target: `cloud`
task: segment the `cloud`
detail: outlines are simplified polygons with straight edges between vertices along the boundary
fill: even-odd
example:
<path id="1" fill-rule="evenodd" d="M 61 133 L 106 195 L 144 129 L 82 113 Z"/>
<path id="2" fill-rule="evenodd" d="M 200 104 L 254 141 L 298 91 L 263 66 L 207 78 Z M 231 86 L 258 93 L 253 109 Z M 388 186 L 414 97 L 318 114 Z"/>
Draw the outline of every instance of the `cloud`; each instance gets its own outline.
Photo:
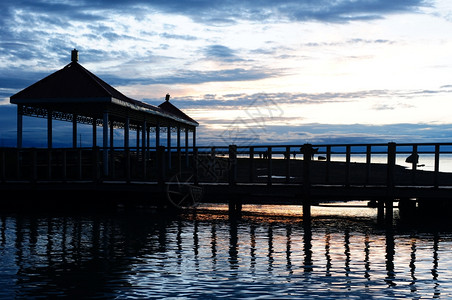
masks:
<path id="1" fill-rule="evenodd" d="M 401 123 L 381 125 L 348 124 L 342 125 L 313 123 L 298 125 L 291 125 L 289 120 L 278 114 L 276 107 L 271 113 L 267 112 L 263 120 L 239 118 L 229 121 L 215 118 L 199 120 L 201 125 L 198 129 L 198 145 L 226 145 L 231 142 L 240 145 L 285 144 L 302 144 L 307 142 L 315 144 L 370 143 L 386 143 L 391 141 L 399 143 L 427 142 L 450 142 L 452 131 L 452 124 L 401 124 Z M 0 105 L 0 146 L 14 147 L 16 143 L 16 105 Z M 24 117 L 24 147 L 46 147 L 46 120 L 40 118 Z M 54 121 L 54 147 L 71 147 L 71 122 Z M 86 146 L 90 146 L 92 126 L 80 126 L 79 132 Z M 121 130 L 116 132 L 118 137 L 122 134 Z M 268 121 L 272 120 L 278 120 L 277 124 Z M 121 145 L 121 140 L 116 141 Z M 101 138 L 100 132 L 97 138 Z"/>
<path id="2" fill-rule="evenodd" d="M 219 60 L 225 62 L 233 62 L 242 61 L 244 60 L 236 56 L 235 52 L 231 49 L 225 46 L 221 45 L 210 45 L 210 46 L 205 47 L 204 52 L 206 59 L 214 59 Z"/>
<path id="3" fill-rule="evenodd" d="M 149 84 L 199 84 L 209 82 L 245 81 L 250 81 L 268 78 L 275 77 L 281 74 L 281 71 L 258 68 L 242 69 L 244 68 L 234 68 L 231 69 L 207 71 L 199 70 L 180 70 L 173 72 L 176 75 L 156 77 L 149 80 L 144 80 Z"/>
<path id="4" fill-rule="evenodd" d="M 399 1 L 387 0 L 376 0 L 372 1 L 360 0 L 347 0 L 331 1 L 327 0 L 309 1 L 285 0 L 276 2 L 271 0 L 257 1 L 236 0 L 228 1 L 195 0 L 181 1 L 170 1 L 164 0 L 148 2 L 148 1 L 127 1 L 129 8 L 140 6 L 152 7 L 166 13 L 187 15 L 197 22 L 208 24 L 226 24 L 240 20 L 247 20 L 263 22 L 280 19 L 294 21 L 347 22 L 357 20 L 371 20 L 384 18 L 385 15 L 394 13 L 417 12 L 420 7 L 428 6 L 429 2 L 422 0 L 403 0 Z M 95 1 L 85 2 L 84 6 L 91 7 L 103 7 L 109 9 L 117 9 L 124 6 L 122 1 Z"/>
<path id="5" fill-rule="evenodd" d="M 137 17 L 156 11 L 172 14 L 187 16 L 197 22 L 210 25 L 221 24 L 228 24 L 243 20 L 265 22 L 278 20 L 285 21 L 298 21 L 345 22 L 357 20 L 370 20 L 384 18 L 387 14 L 413 12 L 417 12 L 421 7 L 430 6 L 430 1 L 422 0 L 401 0 L 397 1 L 389 0 L 343 0 L 333 1 L 327 0 L 309 1 L 287 0 L 276 1 L 268 0 L 259 1 L 241 0 L 222 1 L 200 0 L 181 0 L 177 1 L 159 0 L 150 1 L 144 0 L 132 0 L 128 1 L 116 0 L 94 0 L 58 2 L 45 0 L 28 1 L 24 0 L 6 0 L 1 2 L 0 7 L 3 13 L 3 19 L 0 24 L 7 25 L 12 18 L 24 16 L 17 11 L 28 13 L 27 18 L 34 17 L 29 22 L 41 22 L 62 27 L 68 25 L 72 19 L 92 22 L 107 19 L 110 15 L 115 13 Z"/>
<path id="6" fill-rule="evenodd" d="M 438 94 L 450 94 L 452 91 L 441 88 L 437 90 L 367 90 L 348 92 L 330 92 L 308 93 L 294 93 L 286 92 L 245 94 L 247 93 L 216 95 L 208 94 L 198 96 L 174 97 L 172 100 L 176 106 L 186 109 L 241 109 L 258 104 L 264 106 L 269 103 L 274 103 L 280 106 L 299 104 L 307 104 L 309 105 L 331 103 L 341 103 L 359 100 L 374 99 L 410 99 L 414 97 L 427 97 Z M 393 110 L 399 108 L 412 108 L 415 106 L 395 100 L 391 103 L 377 103 L 371 107 L 375 110 Z M 154 104 L 160 104 L 162 99 L 145 99 L 145 101 Z M 249 74 L 250 78 L 254 76 Z M 259 75 L 254 78 L 258 79 Z"/>
<path id="7" fill-rule="evenodd" d="M 198 39 L 196 36 L 188 35 L 182 35 L 167 33 L 166 32 L 159 35 L 159 36 L 163 38 L 172 39 L 176 39 L 188 41 L 194 41 Z"/>
<path id="8" fill-rule="evenodd" d="M 239 94 L 211 95 L 208 94 L 200 97 L 175 97 L 172 101 L 179 107 L 183 107 L 187 109 L 207 108 L 238 109 L 255 105 L 257 103 L 263 104 L 268 103 L 274 103 L 278 105 L 295 104 L 318 104 L 332 102 L 344 102 L 373 97 L 387 97 L 396 93 L 399 94 L 402 92 L 386 90 L 363 90 L 365 91 L 347 92 L 334 92 L 312 93 L 291 93 L 287 92 L 273 93 Z M 148 99 L 147 101 L 154 103 L 159 103 L 160 99 Z"/>
<path id="9" fill-rule="evenodd" d="M 114 0 L 55 1 L 47 0 L 6 0 L 0 2 L 1 17 L 0 22 L 0 55 L 3 59 L 0 74 L 4 74 L 6 70 L 16 70 L 17 74 L 0 83 L 0 88 L 25 87 L 28 81 L 22 82 L 23 69 L 34 69 L 38 72 L 42 72 L 43 68 L 56 69 L 68 63 L 69 52 L 74 46 L 83 51 L 82 62 L 99 63 L 114 60 L 121 70 L 126 62 L 134 62 L 135 69 L 144 62 L 153 64 L 153 78 L 138 72 L 128 80 L 118 77 L 124 72 L 113 72 L 107 75 L 112 79 L 112 83 L 131 84 L 197 84 L 205 82 L 221 81 L 253 80 L 274 77 L 282 74 L 282 70 L 272 70 L 268 67 L 239 65 L 233 63 L 252 62 L 249 56 L 245 57 L 241 51 L 219 43 L 213 32 L 221 32 L 228 29 L 227 25 L 248 21 L 262 23 L 296 21 L 341 22 L 358 19 L 384 18 L 386 14 L 415 12 L 429 3 L 422 0 L 412 0 L 394 1 L 384 0 L 364 1 L 341 0 L 332 2 L 327 0 L 311 1 L 285 0 L 277 1 L 245 1 L 241 0 L 221 1 L 196 0 L 178 1 L 158 0 L 154 1 L 138 0 L 122 1 Z M 200 57 L 231 65 L 227 70 L 200 70 L 194 66 Z M 190 19 L 202 25 L 196 30 L 211 31 L 208 39 L 197 31 L 170 25 L 181 17 Z M 191 53 L 190 58 L 180 53 L 170 53 L 164 59 L 161 52 L 153 57 L 151 53 L 162 49 L 169 50 L 173 47 L 181 47 L 184 51 L 188 44 L 191 48 L 185 53 Z M 270 50 L 261 47 L 247 53 L 251 54 L 259 52 L 287 57 L 287 53 L 277 46 Z M 180 66 L 171 72 L 177 75 L 165 75 L 169 72 L 157 72 L 170 60 L 180 60 Z M 384 39 L 352 39 L 347 43 L 391 43 Z M 144 27 L 136 31 L 127 21 Z M 154 24 L 154 19 L 158 16 L 161 24 Z M 33 76 L 35 81 L 43 77 Z M 11 85 L 5 86 L 7 80 Z"/>
<path id="10" fill-rule="evenodd" d="M 243 146 L 273 144 L 281 145 L 288 144 L 302 144 L 306 143 L 319 144 L 349 144 L 382 143 L 394 142 L 399 143 L 421 143 L 427 140 L 432 143 L 449 142 L 452 129 L 452 124 L 437 125 L 425 124 L 407 124 L 373 125 L 353 124 L 345 125 L 321 124 L 313 123 L 300 126 L 280 125 L 271 125 L 261 128 L 242 126 L 243 124 L 232 123 L 222 129 L 213 129 L 209 127 L 209 122 L 213 123 L 216 121 L 207 121 L 202 124 L 198 131 L 198 144 L 203 145 L 223 145 L 234 142 Z"/>

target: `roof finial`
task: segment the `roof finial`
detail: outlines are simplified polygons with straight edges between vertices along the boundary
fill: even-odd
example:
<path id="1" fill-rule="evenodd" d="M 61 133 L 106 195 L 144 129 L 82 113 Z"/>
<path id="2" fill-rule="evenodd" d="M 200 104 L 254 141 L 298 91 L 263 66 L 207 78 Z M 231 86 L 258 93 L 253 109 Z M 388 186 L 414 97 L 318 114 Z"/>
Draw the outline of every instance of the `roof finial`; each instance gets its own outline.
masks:
<path id="1" fill-rule="evenodd" d="M 170 97 L 170 95 L 171 94 L 167 93 L 165 99 L 167 101 L 169 101 Z"/>
<path id="2" fill-rule="evenodd" d="M 71 52 L 71 61 L 74 62 L 78 62 L 78 51 L 74 48 Z"/>

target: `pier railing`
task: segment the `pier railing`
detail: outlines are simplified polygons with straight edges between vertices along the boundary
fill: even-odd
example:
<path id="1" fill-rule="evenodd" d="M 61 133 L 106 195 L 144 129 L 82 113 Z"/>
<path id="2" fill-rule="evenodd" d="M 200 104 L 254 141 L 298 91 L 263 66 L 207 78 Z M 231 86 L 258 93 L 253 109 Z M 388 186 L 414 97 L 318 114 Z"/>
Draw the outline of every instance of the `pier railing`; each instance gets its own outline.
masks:
<path id="1" fill-rule="evenodd" d="M 301 184 L 309 180 L 311 184 L 346 185 L 369 185 L 452 186 L 452 143 L 431 143 L 401 144 L 389 143 L 384 144 L 276 145 L 236 146 L 207 146 L 183 148 L 171 147 L 105 148 L 55 148 L 51 149 L 35 148 L 0 148 L 0 178 L 2 182 L 13 181 L 96 181 L 107 180 L 165 182 L 171 181 L 178 174 L 189 174 L 188 178 L 195 183 L 242 184 L 249 183 L 270 185 L 277 184 Z"/>

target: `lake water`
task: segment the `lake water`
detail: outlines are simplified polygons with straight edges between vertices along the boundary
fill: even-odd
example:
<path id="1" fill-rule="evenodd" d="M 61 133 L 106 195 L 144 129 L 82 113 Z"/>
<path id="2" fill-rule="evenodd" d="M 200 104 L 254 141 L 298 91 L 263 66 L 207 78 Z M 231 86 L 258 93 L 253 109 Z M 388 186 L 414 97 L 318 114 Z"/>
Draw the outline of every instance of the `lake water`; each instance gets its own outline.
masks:
<path id="1" fill-rule="evenodd" d="M 229 219 L 224 206 L 204 206 L 200 213 L 177 216 L 168 216 L 145 211 L 116 212 L 107 214 L 72 214 L 54 213 L 0 214 L 0 299 L 47 298 L 57 296 L 68 296 L 76 298 L 141 299 L 157 298 L 180 299 L 192 298 L 275 299 L 327 299 L 341 297 L 355 299 L 395 299 L 452 298 L 452 228 L 445 224 L 407 225 L 399 222 L 396 215 L 394 226 L 387 228 L 377 225 L 376 210 L 368 208 L 344 208 L 314 207 L 312 211 L 313 219 L 310 226 L 302 223 L 301 206 L 245 206 L 242 217 Z"/>
<path id="2" fill-rule="evenodd" d="M 435 163 L 435 159 L 434 155 L 428 154 L 419 154 L 419 160 L 417 169 L 427 171 L 434 171 Z M 452 154 L 442 154 L 439 158 L 439 172 L 452 172 Z M 396 157 L 396 164 L 404 167 L 408 169 L 412 169 L 412 164 L 405 161 L 408 155 L 397 154 Z M 371 160 L 372 163 L 378 163 L 387 164 L 387 156 L 385 155 L 375 154 L 377 155 L 372 155 Z M 351 162 L 366 163 L 366 156 L 361 154 L 351 155 Z M 337 161 L 345 161 L 345 155 L 332 155 L 332 160 Z"/>

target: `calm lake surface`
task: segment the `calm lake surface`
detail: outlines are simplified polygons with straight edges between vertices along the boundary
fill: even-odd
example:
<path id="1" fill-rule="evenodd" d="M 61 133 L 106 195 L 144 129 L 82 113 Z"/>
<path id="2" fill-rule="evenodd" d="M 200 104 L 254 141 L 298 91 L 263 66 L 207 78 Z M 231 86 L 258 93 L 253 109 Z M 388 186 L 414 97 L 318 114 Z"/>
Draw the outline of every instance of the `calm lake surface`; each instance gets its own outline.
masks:
<path id="1" fill-rule="evenodd" d="M 141 299 L 158 298 L 179 299 L 192 298 L 315 299 L 345 298 L 360 299 L 391 299 L 452 298 L 452 227 L 440 223 L 425 225 L 400 223 L 396 218 L 394 226 L 387 228 L 377 225 L 376 210 L 368 208 L 312 208 L 313 219 L 310 227 L 302 222 L 301 207 L 263 206 L 245 206 L 242 218 L 229 218 L 224 206 L 206 206 L 201 212 L 179 216 L 168 216 L 145 211 L 81 214 L 48 213 L 0 214 L 0 299 L 47 298 L 55 296 L 68 296 L 76 298 Z"/>

